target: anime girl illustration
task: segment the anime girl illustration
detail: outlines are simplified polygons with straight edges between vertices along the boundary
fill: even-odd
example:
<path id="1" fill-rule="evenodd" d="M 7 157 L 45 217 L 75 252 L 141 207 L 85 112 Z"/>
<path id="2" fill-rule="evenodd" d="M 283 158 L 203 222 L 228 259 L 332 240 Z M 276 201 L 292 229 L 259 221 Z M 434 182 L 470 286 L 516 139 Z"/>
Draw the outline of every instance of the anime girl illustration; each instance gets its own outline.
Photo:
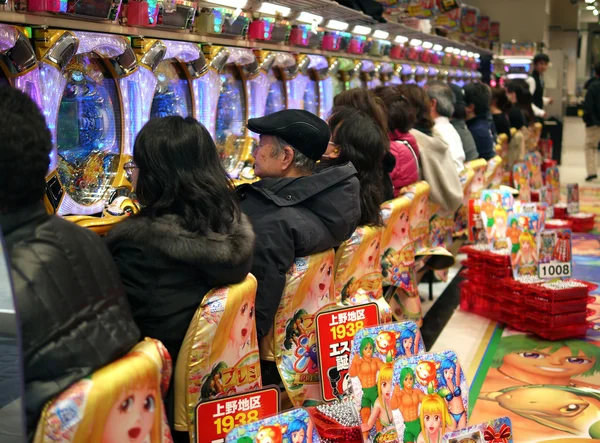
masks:
<path id="1" fill-rule="evenodd" d="M 254 379 L 243 385 L 237 385 L 237 380 L 234 376 L 228 386 L 223 385 L 223 371 L 227 369 L 258 364 L 259 358 L 257 334 L 255 328 L 255 293 L 251 291 L 244 291 L 236 298 L 237 293 L 230 292 L 226 299 L 225 308 L 219 321 L 214 337 L 211 348 L 210 362 L 213 367 L 209 378 L 202 387 L 202 398 L 212 398 L 218 395 L 227 395 L 239 392 L 244 392 L 252 388 L 260 386 L 260 382 Z M 213 393 L 208 397 L 204 397 L 204 393 Z"/>
<path id="2" fill-rule="evenodd" d="M 418 337 L 411 329 L 407 329 L 402 332 L 400 339 L 400 355 L 406 357 L 414 356 L 418 354 L 420 334 Z"/>
<path id="3" fill-rule="evenodd" d="M 490 233 L 490 237 L 494 240 L 498 240 L 506 238 L 508 225 L 507 227 L 508 216 L 506 210 L 501 207 L 496 207 L 493 212 L 493 225 Z"/>
<path id="4" fill-rule="evenodd" d="M 300 346 L 299 338 L 303 335 L 307 335 L 306 329 L 304 326 L 304 319 L 308 317 L 308 313 L 303 309 L 299 309 L 290 320 L 287 325 L 286 330 L 286 336 L 284 342 L 284 347 L 289 350 L 292 348 L 292 344 L 296 344 L 297 347 Z"/>
<path id="5" fill-rule="evenodd" d="M 86 409 L 72 442 L 77 443 L 106 443 L 121 442 L 144 443 L 161 443 L 163 434 L 163 405 L 160 386 L 161 371 L 152 357 L 142 352 L 133 352 L 97 371 L 92 377 L 93 384 L 86 401 Z M 115 382 L 117 377 L 119 382 Z"/>
<path id="6" fill-rule="evenodd" d="M 309 429 L 312 427 L 312 423 L 310 420 L 307 424 L 304 420 L 296 419 L 291 422 L 287 428 L 286 436 L 289 443 L 312 443 L 312 430 Z"/>
<path id="7" fill-rule="evenodd" d="M 337 270 L 336 280 L 343 280 L 347 279 L 341 291 L 343 301 L 353 305 L 375 300 L 381 297 L 382 289 L 381 256 L 380 248 L 381 240 L 379 233 L 372 235 L 372 231 L 364 231 L 369 234 L 369 239 L 366 243 L 363 238 L 359 246 L 352 256 L 348 265 L 343 267 L 338 263 Z"/>
<path id="8" fill-rule="evenodd" d="M 415 199 L 411 208 L 410 222 L 411 232 L 411 237 L 414 241 L 419 238 L 427 232 L 429 211 L 428 212 L 429 196 L 429 192 L 422 193 L 418 192 L 415 195 Z"/>
<path id="9" fill-rule="evenodd" d="M 450 422 L 447 409 L 443 399 L 438 394 L 430 394 L 425 396 L 421 403 L 420 416 L 421 432 L 416 443 L 437 443 L 441 441 Z"/>
<path id="10" fill-rule="evenodd" d="M 467 421 L 467 415 L 462 398 L 462 392 L 460 387 L 461 373 L 460 365 L 447 358 L 442 361 L 439 369 L 440 375 L 440 391 L 438 392 L 446 396 L 444 398 L 448 406 L 448 410 L 451 417 L 449 423 L 451 429 L 460 429 L 466 427 Z"/>
<path id="11" fill-rule="evenodd" d="M 514 261 L 513 266 L 516 270 L 517 275 L 521 276 L 526 275 L 537 275 L 537 263 L 538 259 L 537 255 L 536 242 L 532 234 L 528 232 L 523 232 L 519 237 L 519 242 L 520 248 Z"/>
<path id="12" fill-rule="evenodd" d="M 367 422 L 363 422 L 361 426 L 363 432 L 369 432 L 375 427 L 377 434 L 384 433 L 391 431 L 395 434 L 393 417 L 391 405 L 393 370 L 393 363 L 385 363 L 380 369 L 377 376 L 377 388 L 378 396 L 374 403 L 371 413 Z"/>

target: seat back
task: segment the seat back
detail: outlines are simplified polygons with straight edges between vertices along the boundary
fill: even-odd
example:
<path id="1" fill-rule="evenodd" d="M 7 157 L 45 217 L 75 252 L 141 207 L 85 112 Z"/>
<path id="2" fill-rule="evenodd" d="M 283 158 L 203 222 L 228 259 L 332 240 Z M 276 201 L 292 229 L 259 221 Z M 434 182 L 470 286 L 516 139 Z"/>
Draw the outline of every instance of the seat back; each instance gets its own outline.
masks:
<path id="1" fill-rule="evenodd" d="M 463 203 L 456 213 L 454 220 L 454 230 L 453 237 L 461 237 L 467 232 L 468 222 L 468 206 L 471 194 L 473 180 L 476 172 L 467 163 L 464 170 L 459 175 L 463 190 Z"/>
<path id="2" fill-rule="evenodd" d="M 560 174 L 559 169 L 556 165 L 547 169 L 545 173 L 545 184 L 548 190 L 551 194 L 552 202 L 554 205 L 560 201 Z"/>
<path id="3" fill-rule="evenodd" d="M 503 168 L 503 161 L 501 156 L 497 155 L 488 161 L 486 170 L 485 175 L 485 188 L 498 188 L 502 183 L 504 169 Z"/>
<path id="4" fill-rule="evenodd" d="M 306 257 L 296 259 L 286 276 L 286 285 L 275 317 L 273 329 L 261 343 L 261 359 L 275 361 L 283 383 L 291 401 L 296 407 L 321 401 L 320 376 L 318 368 L 315 315 L 341 304 L 341 299 L 336 298 L 333 283 L 335 256 L 333 249 Z"/>
<path id="5" fill-rule="evenodd" d="M 496 147 L 496 153 L 503 158 L 506 158 L 507 153 L 508 155 L 508 151 L 509 137 L 505 134 L 499 134 L 497 138 Z M 513 132 L 511 128 L 511 133 Z"/>
<path id="6" fill-rule="evenodd" d="M 45 406 L 36 430 L 35 443 L 65 442 L 82 443 L 121 442 L 130 441 L 133 432 L 140 441 L 151 443 L 162 443 L 173 442 L 167 421 L 162 397 L 168 389 L 172 366 L 169 354 L 159 341 L 147 338 L 132 349 L 127 355 L 96 371 L 91 376 L 76 383 L 63 392 Z M 130 428 L 126 427 L 134 423 L 136 427 Z"/>
<path id="7" fill-rule="evenodd" d="M 258 281 L 249 273 L 245 280 L 238 284 L 214 289 L 204 297 L 190 324 L 176 362 L 175 373 L 175 430 L 190 433 L 190 441 L 194 441 L 195 407 L 201 401 L 253 390 L 262 386 L 257 335 L 255 324 L 255 301 Z"/>
<path id="8" fill-rule="evenodd" d="M 408 187 L 405 195 L 413 200 L 411 207 L 410 218 L 410 236 L 417 246 L 428 234 L 429 230 L 430 209 L 429 198 L 431 189 L 429 184 L 425 181 L 421 181 Z"/>
<path id="9" fill-rule="evenodd" d="M 389 306 L 383 298 L 381 259 L 381 246 L 383 227 L 360 226 L 356 229 L 351 238 L 341 244 L 336 253 L 335 259 L 334 284 L 335 297 L 344 305 L 355 306 L 367 303 L 374 302 L 378 304 L 382 322 L 391 322 L 391 312 Z"/>
<path id="10" fill-rule="evenodd" d="M 483 159 L 479 159 L 467 162 L 466 166 L 472 169 L 474 173 L 473 180 L 472 178 L 470 193 L 469 198 L 479 198 L 480 193 L 485 187 L 485 176 L 487 168 L 487 161 Z"/>
<path id="11" fill-rule="evenodd" d="M 530 132 L 527 147 L 529 151 L 534 151 L 538 149 L 539 142 L 540 140 L 543 127 L 542 123 L 537 122 L 533 126 Z"/>
<path id="12" fill-rule="evenodd" d="M 519 191 L 519 199 L 523 202 L 531 202 L 531 196 L 530 171 L 525 163 L 519 163 L 515 164 L 513 172 L 513 178 L 514 188 Z"/>
<path id="13" fill-rule="evenodd" d="M 538 190 L 545 185 L 544 184 L 542 173 L 542 163 L 543 161 L 541 153 L 537 152 L 530 152 L 525 155 L 525 163 L 529 171 L 530 177 L 530 186 L 532 190 Z"/>

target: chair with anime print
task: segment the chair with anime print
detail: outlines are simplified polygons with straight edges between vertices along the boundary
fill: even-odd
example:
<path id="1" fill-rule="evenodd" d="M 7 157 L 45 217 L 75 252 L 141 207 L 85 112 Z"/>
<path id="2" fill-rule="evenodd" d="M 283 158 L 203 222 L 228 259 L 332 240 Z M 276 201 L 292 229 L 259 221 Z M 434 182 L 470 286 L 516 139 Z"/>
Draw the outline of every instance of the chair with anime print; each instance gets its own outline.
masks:
<path id="1" fill-rule="evenodd" d="M 169 443 L 173 442 L 162 398 L 167 392 L 172 370 L 171 359 L 165 347 L 157 340 L 147 338 L 132 349 L 127 355 L 96 371 L 89 377 L 81 380 L 71 386 L 46 405 L 37 426 L 34 443 L 53 443 L 57 442 L 90 443 L 137 441 L 148 443 Z"/>
<path id="2" fill-rule="evenodd" d="M 384 292 L 384 296 L 390 307 L 392 315 L 395 321 L 413 321 L 420 326 L 422 322 L 422 315 L 421 300 L 418 292 L 415 268 L 415 246 L 410 236 L 410 217 L 413 200 L 405 195 L 384 203 L 382 207 L 382 216 L 385 227 L 382 235 L 381 250 L 382 254 L 381 263 Z"/>
<path id="3" fill-rule="evenodd" d="M 504 169 L 503 168 L 503 161 L 501 156 L 497 155 L 491 159 L 487 162 L 487 168 L 485 172 L 485 188 L 489 188 L 496 189 L 502 184 Z"/>
<path id="4" fill-rule="evenodd" d="M 195 441 L 195 408 L 200 401 L 255 390 L 262 386 L 257 334 L 255 324 L 255 301 L 257 289 L 257 281 L 251 273 L 243 281 L 237 284 L 213 289 L 204 297 L 189 326 L 176 362 L 174 379 L 175 399 L 174 427 L 176 431 L 189 433 L 191 442 Z"/>
<path id="5" fill-rule="evenodd" d="M 335 260 L 335 250 L 331 249 L 324 252 L 296 259 L 286 276 L 286 282 L 281 300 L 275 316 L 274 323 L 269 334 L 262 339 L 260 345 L 260 360 L 275 362 L 290 401 L 295 407 L 308 406 L 322 403 L 320 382 L 321 380 L 318 365 L 315 322 L 317 314 L 341 305 L 341 299 L 336 297 L 333 284 L 333 272 Z"/>
<path id="6" fill-rule="evenodd" d="M 381 258 L 381 244 L 383 231 L 382 227 L 359 226 L 349 239 L 342 243 L 336 252 L 334 270 L 334 290 L 336 299 L 341 299 L 341 303 L 345 306 L 356 306 L 372 302 L 377 304 L 379 308 L 379 315 L 381 323 L 391 322 L 391 308 L 383 297 Z"/>
<path id="7" fill-rule="evenodd" d="M 530 152 L 537 151 L 543 127 L 542 123 L 536 122 L 530 129 L 529 136 L 526 143 L 527 151 Z"/>
<path id="8" fill-rule="evenodd" d="M 471 183 L 470 196 L 471 199 L 479 198 L 481 191 L 486 188 L 485 182 L 487 167 L 488 162 L 484 159 L 477 159 L 466 163 L 465 166 L 473 170 L 474 171 L 474 175 Z"/>
<path id="9" fill-rule="evenodd" d="M 472 184 L 475 174 L 474 170 L 470 167 L 467 164 L 464 170 L 459 174 L 462 187 L 463 187 L 463 203 L 456 213 L 454 221 L 453 238 L 459 238 L 463 237 L 467 234 L 468 224 L 468 206 L 471 194 Z"/>
<path id="10" fill-rule="evenodd" d="M 507 186 L 512 186 L 512 176 L 514 165 L 520 162 L 524 161 L 525 153 L 525 128 L 521 130 L 517 130 L 516 128 L 511 128 L 511 139 L 508 145 L 508 149 L 506 157 L 502 157 L 505 159 L 505 164 L 504 168 L 505 172 L 503 184 Z"/>

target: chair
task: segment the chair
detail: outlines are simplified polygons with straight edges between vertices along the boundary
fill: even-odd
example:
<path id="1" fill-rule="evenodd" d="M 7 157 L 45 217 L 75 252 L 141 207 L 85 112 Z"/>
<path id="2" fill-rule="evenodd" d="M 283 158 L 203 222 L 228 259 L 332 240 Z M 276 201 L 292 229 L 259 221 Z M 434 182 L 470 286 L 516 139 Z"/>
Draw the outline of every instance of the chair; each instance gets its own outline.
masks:
<path id="1" fill-rule="evenodd" d="M 341 244 L 336 253 L 334 270 L 334 290 L 336 299 L 340 299 L 343 305 L 355 306 L 372 302 L 376 303 L 379 307 L 380 319 L 383 324 L 391 321 L 391 311 L 390 307 L 383 297 L 381 259 L 381 247 L 383 228 L 377 227 L 361 226 L 356 229 L 351 238 Z"/>
<path id="2" fill-rule="evenodd" d="M 472 180 L 471 187 L 470 191 L 471 193 L 469 198 L 479 198 L 480 193 L 485 187 L 485 176 L 487 168 L 487 161 L 483 159 L 477 159 L 466 163 L 466 166 L 470 168 L 474 171 L 474 176 Z"/>
<path id="3" fill-rule="evenodd" d="M 504 171 L 503 167 L 503 161 L 501 156 L 497 155 L 488 161 L 486 170 L 485 175 L 485 188 L 498 188 L 502 183 L 503 175 Z"/>
<path id="4" fill-rule="evenodd" d="M 385 298 L 390 306 L 393 318 L 397 321 L 414 320 L 418 325 L 422 324 L 422 316 L 421 301 L 418 291 L 415 268 L 415 252 L 414 243 L 410 235 L 410 216 L 413 200 L 405 195 L 382 204 L 382 215 L 385 226 L 382 237 L 381 249 L 382 253 L 381 263 L 383 279 L 383 285 L 388 288 L 385 293 Z"/>
<path id="5" fill-rule="evenodd" d="M 174 426 L 177 431 L 190 432 L 190 441 L 194 441 L 195 427 L 195 407 L 201 401 L 257 389 L 262 386 L 257 335 L 255 324 L 254 310 L 257 287 L 257 280 L 249 273 L 245 280 L 238 284 L 214 289 L 204 297 L 191 322 L 182 345 L 175 367 L 175 403 Z"/>
<path id="6" fill-rule="evenodd" d="M 523 202 L 531 202 L 531 185 L 530 181 L 531 173 L 526 163 L 519 163 L 515 164 L 513 172 L 513 180 L 514 186 L 519 192 L 519 199 Z"/>
<path id="7" fill-rule="evenodd" d="M 472 184 L 475 174 L 474 170 L 467 163 L 465 169 L 460 174 L 460 180 L 463 187 L 463 203 L 462 205 L 455 214 L 453 236 L 455 238 L 462 237 L 467 233 L 468 223 L 468 207 L 471 194 Z"/>
<path id="8" fill-rule="evenodd" d="M 527 140 L 527 147 L 528 151 L 537 151 L 543 127 L 542 123 L 537 122 L 533 126 L 530 131 L 529 136 Z"/>
<path id="9" fill-rule="evenodd" d="M 129 441 L 132 432 L 142 441 L 152 443 L 163 443 L 172 442 L 171 432 L 167 421 L 162 397 L 168 390 L 172 367 L 171 360 L 166 348 L 157 340 L 147 338 L 132 349 L 127 355 L 96 371 L 89 377 L 81 380 L 70 387 L 46 405 L 37 426 L 34 443 L 66 442 L 81 443 L 100 443 L 104 441 Z M 142 425 L 127 430 L 119 419 L 124 407 L 140 416 Z"/>
<path id="10" fill-rule="evenodd" d="M 538 190 L 544 186 L 544 182 L 542 174 L 542 165 L 543 159 L 541 153 L 536 151 L 537 152 L 530 152 L 525 155 L 525 163 L 529 171 L 530 177 L 530 186 L 532 190 Z"/>
<path id="11" fill-rule="evenodd" d="M 560 173 L 558 167 L 554 166 L 547 169 L 545 173 L 545 184 L 549 192 L 551 192 L 553 205 L 560 201 Z"/>
<path id="12" fill-rule="evenodd" d="M 261 359 L 275 362 L 284 386 L 293 405 L 297 407 L 321 402 L 320 374 L 318 368 L 315 317 L 319 313 L 340 305 L 342 300 L 335 296 L 333 281 L 335 254 L 332 249 L 327 251 L 306 257 L 296 259 L 286 276 L 286 285 L 275 318 L 273 327 L 268 335 L 261 341 L 260 348 Z"/>

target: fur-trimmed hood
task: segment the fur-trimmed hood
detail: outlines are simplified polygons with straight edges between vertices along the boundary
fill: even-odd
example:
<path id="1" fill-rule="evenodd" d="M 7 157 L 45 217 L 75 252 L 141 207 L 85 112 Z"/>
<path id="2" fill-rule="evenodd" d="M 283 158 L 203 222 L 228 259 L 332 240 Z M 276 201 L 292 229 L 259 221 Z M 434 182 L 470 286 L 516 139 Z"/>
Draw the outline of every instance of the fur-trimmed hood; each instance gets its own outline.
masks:
<path id="1" fill-rule="evenodd" d="M 152 248 L 173 260 L 194 266 L 202 267 L 206 265 L 231 267 L 239 265 L 245 262 L 253 255 L 255 236 L 252 226 L 246 215 L 242 214 L 234 221 L 229 232 L 225 233 L 216 233 L 211 231 L 203 234 L 191 232 L 183 227 L 179 216 L 171 214 L 152 218 L 139 215 L 130 217 L 112 230 L 106 238 L 107 244 L 111 250 L 119 243 L 125 241 Z"/>

